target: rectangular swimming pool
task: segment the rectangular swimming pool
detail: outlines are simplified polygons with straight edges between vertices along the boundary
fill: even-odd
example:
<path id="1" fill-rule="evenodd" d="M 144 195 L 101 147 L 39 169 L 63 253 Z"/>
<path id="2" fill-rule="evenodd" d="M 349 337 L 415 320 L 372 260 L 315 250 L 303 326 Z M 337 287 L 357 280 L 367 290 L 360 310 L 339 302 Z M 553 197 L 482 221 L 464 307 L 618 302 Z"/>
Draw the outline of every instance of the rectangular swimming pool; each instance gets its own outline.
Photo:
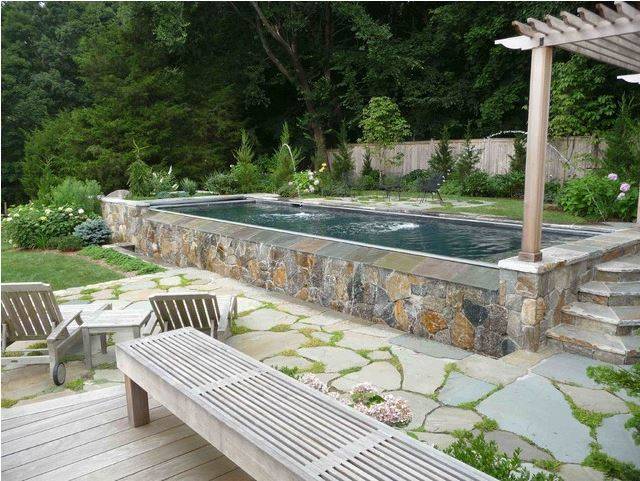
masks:
<path id="1" fill-rule="evenodd" d="M 279 230 L 313 236 L 342 240 L 393 249 L 492 263 L 517 254 L 520 247 L 521 227 L 516 224 L 443 218 L 435 216 L 373 212 L 367 210 L 330 207 L 320 207 L 275 201 L 236 200 L 187 206 L 163 207 L 161 209 L 201 217 Z M 559 229 L 543 229 L 543 246 L 547 247 L 594 235 L 585 232 Z"/>

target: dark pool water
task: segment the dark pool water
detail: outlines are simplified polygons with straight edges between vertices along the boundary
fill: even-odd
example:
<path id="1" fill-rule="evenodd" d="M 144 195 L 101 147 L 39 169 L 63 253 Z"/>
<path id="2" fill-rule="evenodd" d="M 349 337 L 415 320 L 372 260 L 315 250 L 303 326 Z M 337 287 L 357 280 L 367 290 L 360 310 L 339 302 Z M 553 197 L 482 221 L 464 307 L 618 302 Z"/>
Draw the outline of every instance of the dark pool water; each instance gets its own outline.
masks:
<path id="1" fill-rule="evenodd" d="M 520 248 L 521 228 L 484 223 L 454 221 L 435 217 L 402 215 L 306 206 L 297 206 L 274 202 L 227 202 L 191 206 L 164 208 L 167 210 L 205 217 L 285 230 L 388 247 L 493 263 L 516 254 Z M 583 238 L 584 234 L 562 231 L 543 230 L 543 243 L 545 247 Z"/>

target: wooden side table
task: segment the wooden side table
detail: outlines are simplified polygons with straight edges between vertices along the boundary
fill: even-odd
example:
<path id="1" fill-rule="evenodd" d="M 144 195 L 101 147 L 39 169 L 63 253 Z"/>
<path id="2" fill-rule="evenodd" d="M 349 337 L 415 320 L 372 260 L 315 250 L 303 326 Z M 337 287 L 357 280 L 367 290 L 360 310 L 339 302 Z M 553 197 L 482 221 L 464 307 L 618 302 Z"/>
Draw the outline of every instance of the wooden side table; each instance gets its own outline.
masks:
<path id="1" fill-rule="evenodd" d="M 106 354 L 106 334 L 112 333 L 125 332 L 131 333 L 134 338 L 139 338 L 141 334 L 141 329 L 149 321 L 153 314 L 153 310 L 133 310 L 115 310 L 100 311 L 94 316 L 87 319 L 83 319 L 84 323 L 81 327 L 82 331 L 83 339 L 85 363 L 87 369 L 92 369 L 92 362 L 91 335 L 101 335 L 101 351 Z"/>

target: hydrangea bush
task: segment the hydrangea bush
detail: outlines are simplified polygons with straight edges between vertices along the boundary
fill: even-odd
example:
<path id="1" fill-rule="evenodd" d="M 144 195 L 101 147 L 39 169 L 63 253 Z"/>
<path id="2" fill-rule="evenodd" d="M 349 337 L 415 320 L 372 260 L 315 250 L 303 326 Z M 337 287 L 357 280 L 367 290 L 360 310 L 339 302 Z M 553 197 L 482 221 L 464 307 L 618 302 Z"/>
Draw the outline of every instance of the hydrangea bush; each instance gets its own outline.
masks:
<path id="1" fill-rule="evenodd" d="M 86 221 L 90 217 L 83 209 L 70 206 L 48 207 L 30 203 L 31 204 L 20 205 L 9 209 L 8 214 L 2 221 L 2 232 L 11 246 L 22 248 L 45 248 L 50 238 L 67 236 L 72 234 L 76 226 Z"/>
<path id="2" fill-rule="evenodd" d="M 293 173 L 293 180 L 288 183 L 289 186 L 296 189 L 298 195 L 305 193 L 313 193 L 319 190 L 321 182 L 321 176 L 327 168 L 327 164 L 323 163 L 317 173 L 311 170 Z"/>
<path id="3" fill-rule="evenodd" d="M 299 379 L 300 382 L 322 393 L 327 393 L 338 400 L 347 404 L 355 409 L 388 425 L 395 427 L 402 427 L 408 425 L 412 418 L 412 412 L 406 400 L 389 394 L 382 394 L 380 390 L 375 386 L 369 383 L 361 383 L 354 386 L 348 394 L 344 396 L 334 392 L 330 392 L 326 384 L 321 381 L 318 377 L 312 374 L 304 374 Z"/>

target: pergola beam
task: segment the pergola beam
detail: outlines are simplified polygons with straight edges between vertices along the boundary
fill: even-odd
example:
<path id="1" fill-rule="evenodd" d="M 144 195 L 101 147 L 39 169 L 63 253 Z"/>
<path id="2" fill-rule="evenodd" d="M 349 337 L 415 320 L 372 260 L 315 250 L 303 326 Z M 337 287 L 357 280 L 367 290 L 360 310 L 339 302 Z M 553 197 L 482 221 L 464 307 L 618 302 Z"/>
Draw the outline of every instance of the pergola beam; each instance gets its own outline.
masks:
<path id="1" fill-rule="evenodd" d="M 640 10 L 623 1 L 615 1 L 616 11 L 603 4 L 595 5 L 598 13 L 582 8 L 578 9 L 579 16 L 562 11 L 559 18 L 547 14 L 543 21 L 529 17 L 526 24 L 515 20 L 512 24 L 521 35 L 495 41 L 509 49 L 531 50 L 531 64 L 528 121 L 522 248 L 519 254 L 520 259 L 533 262 L 541 260 L 541 242 L 544 189 L 544 166 L 547 142 L 549 111 L 552 55 L 554 46 L 609 64 L 634 72 L 635 74 L 617 77 L 630 82 L 640 83 Z M 640 202 L 639 198 L 637 223 L 640 223 Z"/>

